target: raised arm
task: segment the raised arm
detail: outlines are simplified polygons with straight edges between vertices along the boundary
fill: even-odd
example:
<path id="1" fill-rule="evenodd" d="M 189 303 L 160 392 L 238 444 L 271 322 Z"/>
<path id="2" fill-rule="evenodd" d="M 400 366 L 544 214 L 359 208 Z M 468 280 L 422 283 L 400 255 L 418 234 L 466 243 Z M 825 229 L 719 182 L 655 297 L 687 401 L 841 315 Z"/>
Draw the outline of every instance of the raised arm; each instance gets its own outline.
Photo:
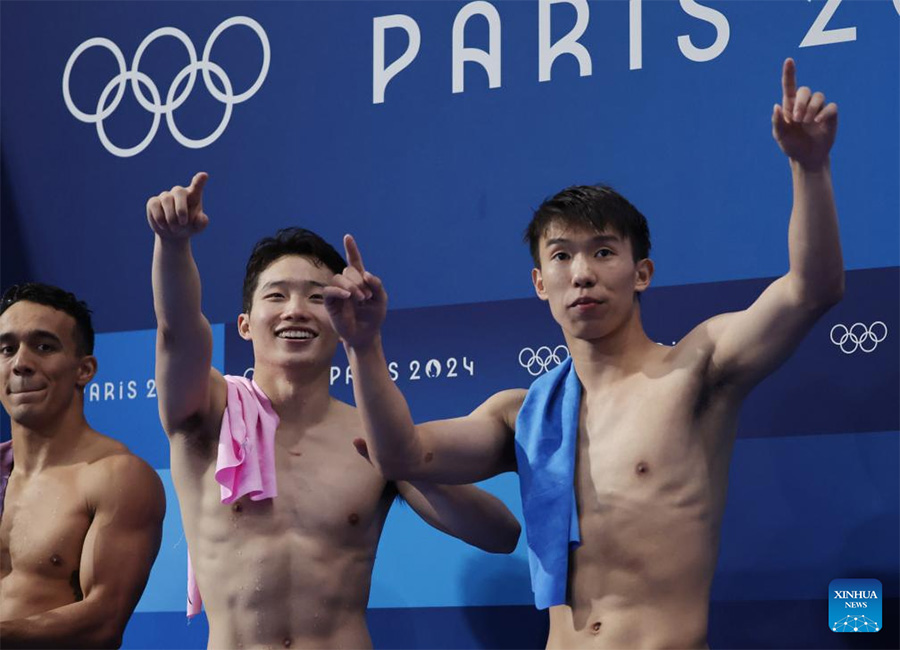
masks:
<path id="1" fill-rule="evenodd" d="M 79 572 L 79 586 L 84 598 L 77 602 L 24 618 L 4 621 L 0 625 L 0 636 L 4 648 L 119 648 L 128 621 L 143 591 L 160 545 L 166 497 L 157 474 L 141 460 L 129 455 L 106 460 L 109 466 L 92 492 L 97 497 L 91 505 L 96 509 L 84 541 Z"/>
<path id="2" fill-rule="evenodd" d="M 507 391 L 492 398 L 469 416 L 415 426 L 404 397 L 389 376 L 381 341 L 380 328 L 386 314 L 387 295 L 379 279 L 365 270 L 360 252 L 349 234 L 344 240 L 348 266 L 342 275 L 335 276 L 334 285 L 325 290 L 326 306 L 334 327 L 344 342 L 352 369 L 355 400 L 367 432 L 372 460 L 386 478 L 397 480 L 425 480 L 443 483 L 471 483 L 515 468 L 514 439 L 514 418 L 525 391 Z"/>
<path id="3" fill-rule="evenodd" d="M 213 402 L 224 404 L 226 388 L 221 375 L 211 367 L 212 349 L 212 334 L 210 324 L 201 312 L 201 285 L 199 273 L 192 255 L 191 238 L 206 228 L 209 220 L 203 209 L 202 194 L 209 175 L 202 172 L 195 175 L 189 187 L 176 186 L 150 199 L 147 204 L 147 218 L 155 237 L 152 270 L 154 304 L 157 320 L 156 380 L 158 389 L 160 417 L 167 433 L 197 431 L 213 410 Z"/>
<path id="4" fill-rule="evenodd" d="M 716 384 L 731 385 L 748 390 L 787 359 L 818 318 L 842 298 L 844 286 L 844 273 L 836 210 L 832 187 L 829 155 L 837 131 L 837 107 L 834 103 L 826 104 L 822 92 L 812 93 L 808 87 L 797 88 L 794 60 L 786 59 L 782 75 L 783 103 L 775 106 L 772 115 L 773 137 L 788 158 L 792 175 L 794 200 L 788 236 L 790 266 L 787 274 L 773 282 L 746 311 L 720 315 L 701 326 L 713 346 L 710 369 Z"/>

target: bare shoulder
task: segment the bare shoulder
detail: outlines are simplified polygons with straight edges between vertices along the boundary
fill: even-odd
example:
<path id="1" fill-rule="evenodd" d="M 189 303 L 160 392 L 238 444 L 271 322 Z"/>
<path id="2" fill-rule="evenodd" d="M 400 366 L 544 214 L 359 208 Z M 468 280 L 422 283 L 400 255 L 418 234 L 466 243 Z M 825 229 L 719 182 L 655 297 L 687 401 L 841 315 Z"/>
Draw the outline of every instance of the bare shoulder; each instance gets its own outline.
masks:
<path id="1" fill-rule="evenodd" d="M 667 363 L 682 366 L 687 364 L 703 366 L 710 360 L 715 347 L 715 342 L 719 333 L 735 315 L 735 313 L 723 313 L 714 316 L 697 325 L 673 346 L 660 346 L 661 349 L 666 350 L 663 361 Z"/>
<path id="2" fill-rule="evenodd" d="M 709 387 L 724 388 L 730 385 L 728 369 L 722 366 L 719 351 L 724 333 L 740 319 L 745 317 L 746 312 L 737 311 L 718 314 L 700 323 L 673 347 L 669 349 L 667 361 L 671 368 L 686 369 L 696 374 L 701 381 Z"/>
<path id="3" fill-rule="evenodd" d="M 86 460 L 84 471 L 80 479 L 91 502 L 98 505 L 107 504 L 137 508 L 151 518 L 161 519 L 165 511 L 165 495 L 162 483 L 157 473 L 146 461 L 134 454 L 123 443 L 95 432 L 96 439 L 92 441 L 90 453 Z"/>

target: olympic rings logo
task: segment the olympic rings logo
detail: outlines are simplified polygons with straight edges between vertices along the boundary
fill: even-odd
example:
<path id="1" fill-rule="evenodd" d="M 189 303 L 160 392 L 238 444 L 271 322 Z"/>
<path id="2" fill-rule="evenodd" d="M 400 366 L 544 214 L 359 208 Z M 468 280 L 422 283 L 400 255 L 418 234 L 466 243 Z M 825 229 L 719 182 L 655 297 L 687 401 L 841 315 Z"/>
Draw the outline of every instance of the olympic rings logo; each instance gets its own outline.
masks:
<path id="1" fill-rule="evenodd" d="M 535 350 L 529 347 L 523 348 L 520 352 L 518 358 L 520 365 L 528 371 L 531 375 L 536 377 L 545 372 L 549 369 L 551 364 L 555 366 L 563 362 L 569 355 L 569 351 L 565 345 L 559 345 L 553 348 L 546 346 L 541 346 Z M 563 352 L 565 356 L 560 356 Z"/>
<path id="2" fill-rule="evenodd" d="M 837 324 L 832 327 L 830 333 L 830 340 L 846 354 L 851 354 L 859 350 L 869 354 L 876 349 L 877 345 L 886 339 L 888 331 L 886 324 L 881 321 L 876 321 L 867 327 L 864 323 L 858 322 L 848 327 L 843 324 Z"/>
<path id="3" fill-rule="evenodd" d="M 67 61 L 62 82 L 63 96 L 67 107 L 74 117 L 83 122 L 95 124 L 101 144 L 112 154 L 121 157 L 131 157 L 143 151 L 154 138 L 164 114 L 169 129 L 176 141 L 188 148 L 197 149 L 208 146 L 222 135 L 231 117 L 233 106 L 247 100 L 257 92 L 266 78 L 270 62 L 270 47 L 267 35 L 259 23 L 248 17 L 237 15 L 220 23 L 209 37 L 204 47 L 202 59 L 198 61 L 195 46 L 184 32 L 174 27 L 163 27 L 152 32 L 141 42 L 132 60 L 131 69 L 127 70 L 123 53 L 115 43 L 108 39 L 100 37 L 91 38 L 77 47 Z M 261 42 L 263 54 L 262 66 L 255 82 L 244 92 L 235 95 L 228 74 L 209 58 L 216 39 L 227 29 L 237 25 L 243 25 L 253 30 Z M 115 58 L 120 72 L 110 80 L 100 95 L 95 113 L 82 112 L 73 102 L 70 91 L 70 76 L 75 63 L 81 54 L 93 47 L 101 47 L 110 51 Z M 206 88 L 213 97 L 225 105 L 224 114 L 217 128 L 205 138 L 191 139 L 180 132 L 174 120 L 174 111 L 184 103 L 193 89 L 198 71 L 202 73 Z M 168 90 L 165 103 L 161 103 L 160 91 L 154 82 L 138 68 L 146 48 L 154 41 L 165 36 L 173 37 L 181 41 L 188 53 L 189 62 L 174 78 Z M 140 105 L 154 116 L 149 133 L 139 144 L 129 148 L 123 148 L 111 143 L 102 124 L 118 107 L 124 95 L 128 81 Z M 213 84 L 211 75 L 215 75 L 224 88 L 224 93 Z M 187 78 L 182 92 L 176 96 L 179 85 Z M 141 86 L 149 92 L 151 99 L 147 98 Z M 114 91 L 112 101 L 106 103 Z"/>

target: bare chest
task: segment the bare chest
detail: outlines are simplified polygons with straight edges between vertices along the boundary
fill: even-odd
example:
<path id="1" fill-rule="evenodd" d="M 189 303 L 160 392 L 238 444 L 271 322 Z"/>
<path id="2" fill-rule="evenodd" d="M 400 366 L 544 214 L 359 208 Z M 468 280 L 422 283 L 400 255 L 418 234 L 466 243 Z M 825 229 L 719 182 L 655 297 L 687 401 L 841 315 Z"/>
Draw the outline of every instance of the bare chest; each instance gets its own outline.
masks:
<path id="1" fill-rule="evenodd" d="M 92 514 L 86 497 L 79 488 L 73 472 L 60 469 L 27 478 L 13 471 L 7 489 L 2 520 L 0 524 L 0 562 L 4 577 L 13 571 L 36 578 L 68 580 L 79 568 L 83 543 L 92 519 Z"/>
<path id="2" fill-rule="evenodd" d="M 229 504 L 221 503 L 221 489 L 214 476 L 214 464 L 210 465 L 199 480 L 178 480 L 179 493 L 188 533 L 214 541 L 222 541 L 235 537 L 281 538 L 287 541 L 301 539 L 308 543 L 323 542 L 367 545 L 377 541 L 391 498 L 386 482 L 370 463 L 358 455 L 348 439 L 343 445 L 340 441 L 311 438 L 289 447 L 276 446 L 275 465 L 277 492 L 276 498 L 254 501 L 251 496 L 245 496 Z"/>
<path id="3" fill-rule="evenodd" d="M 708 410 L 704 410 L 701 384 L 688 372 L 673 372 L 661 377 L 641 376 L 599 394 L 585 395 L 582 401 L 576 464 L 576 483 L 580 498 L 587 510 L 603 511 L 620 506 L 626 508 L 638 507 L 679 506 L 696 501 L 709 493 L 710 481 L 714 479 L 714 465 L 719 462 L 715 430 L 725 425 L 723 421 L 712 422 Z"/>

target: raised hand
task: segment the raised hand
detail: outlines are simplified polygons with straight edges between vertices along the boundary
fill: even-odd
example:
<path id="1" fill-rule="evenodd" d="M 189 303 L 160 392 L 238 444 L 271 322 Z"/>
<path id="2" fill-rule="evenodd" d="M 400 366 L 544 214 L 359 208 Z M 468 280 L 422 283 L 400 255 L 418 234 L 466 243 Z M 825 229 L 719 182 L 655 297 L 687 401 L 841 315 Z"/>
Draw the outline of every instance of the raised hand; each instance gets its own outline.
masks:
<path id="1" fill-rule="evenodd" d="M 340 337 L 351 347 L 364 347 L 376 341 L 386 314 L 387 295 L 379 278 L 365 270 L 361 254 L 352 236 L 345 234 L 344 245 L 348 265 L 341 274 L 334 276 L 333 285 L 324 289 L 325 305 L 333 326 Z"/>
<path id="2" fill-rule="evenodd" d="M 171 189 L 149 199 L 147 203 L 147 217 L 151 228 L 161 239 L 187 239 L 205 229 L 209 222 L 208 216 L 203 212 L 202 197 L 203 190 L 209 175 L 203 171 L 195 174 L 189 187 L 176 186 Z"/>
<path id="3" fill-rule="evenodd" d="M 819 169 L 827 163 L 830 150 L 834 142 L 837 128 L 838 114 L 837 105 L 833 103 L 825 104 L 825 95 L 819 91 L 814 93 L 807 87 L 796 88 L 796 68 L 794 60 L 789 58 L 784 61 L 782 78 L 783 96 L 782 104 L 774 106 L 772 117 L 773 135 L 783 152 L 806 169 L 813 170 Z"/>

